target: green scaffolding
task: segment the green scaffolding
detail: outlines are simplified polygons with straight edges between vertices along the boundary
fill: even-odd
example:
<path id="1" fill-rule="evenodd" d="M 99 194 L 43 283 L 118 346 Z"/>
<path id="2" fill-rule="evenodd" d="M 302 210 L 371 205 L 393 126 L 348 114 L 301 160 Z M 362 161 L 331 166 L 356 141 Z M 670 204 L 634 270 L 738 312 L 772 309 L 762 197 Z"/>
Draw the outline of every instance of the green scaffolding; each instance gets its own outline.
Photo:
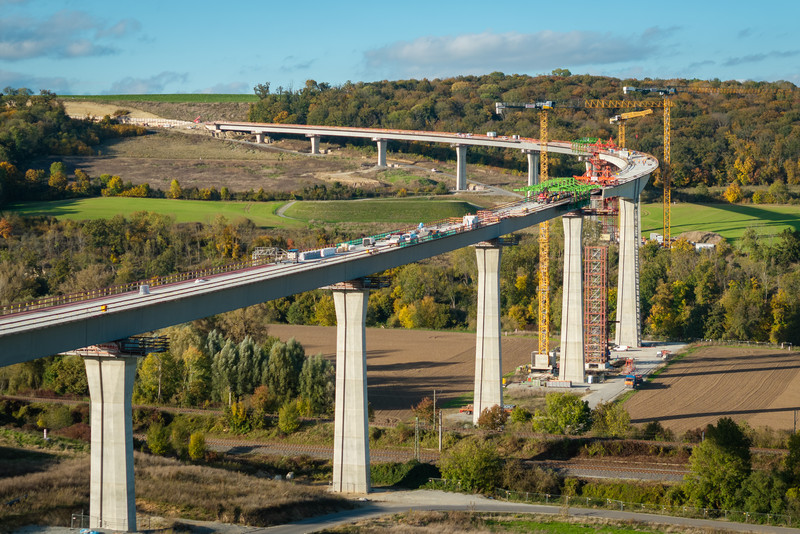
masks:
<path id="1" fill-rule="evenodd" d="M 571 142 L 571 147 L 574 152 L 588 152 L 588 146 L 595 144 L 600 140 L 598 138 L 586 137 L 581 138 Z"/>
<path id="2" fill-rule="evenodd" d="M 526 192 L 539 193 L 545 191 L 549 193 L 562 193 L 583 194 L 589 195 L 591 191 L 597 189 L 598 187 L 579 181 L 573 177 L 556 177 L 540 183 L 515 189 L 516 192 Z"/>

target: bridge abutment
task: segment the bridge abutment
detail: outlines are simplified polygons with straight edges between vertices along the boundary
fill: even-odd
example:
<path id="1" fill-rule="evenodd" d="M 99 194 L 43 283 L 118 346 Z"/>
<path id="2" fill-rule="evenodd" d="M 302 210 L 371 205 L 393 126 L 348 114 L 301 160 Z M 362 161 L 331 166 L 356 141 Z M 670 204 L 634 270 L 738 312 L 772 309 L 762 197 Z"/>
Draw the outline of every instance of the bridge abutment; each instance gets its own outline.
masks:
<path id="1" fill-rule="evenodd" d="M 100 357 L 84 357 L 91 400 L 91 458 L 90 481 L 90 528 L 103 528 L 129 532 L 137 531 L 134 484 L 134 470 L 132 436 L 131 400 L 136 370 L 136 358 L 127 356 Z"/>
<path id="2" fill-rule="evenodd" d="M 569 214 L 562 217 L 564 229 L 564 254 L 560 357 L 559 380 L 567 380 L 579 383 L 583 383 L 585 379 L 585 356 L 583 326 L 583 290 L 582 267 L 582 242 L 581 238 L 583 217 L 579 215 Z"/>
<path id="3" fill-rule="evenodd" d="M 473 411 L 473 424 L 477 425 L 480 416 L 483 410 L 498 405 L 502 405 L 502 364 L 500 322 L 500 272 L 501 246 L 494 242 L 476 244 L 476 249 L 478 272 L 476 357 Z"/>
<path id="4" fill-rule="evenodd" d="M 370 469 L 368 421 L 366 359 L 365 324 L 369 291 L 356 285 L 338 284 L 333 289 L 337 323 L 336 382 L 335 405 L 333 479 L 333 491 L 345 493 L 368 493 L 370 489 Z"/>
<path id="5" fill-rule="evenodd" d="M 639 220 L 639 214 L 638 199 L 619 197 L 619 263 L 617 305 L 617 324 L 615 336 L 615 344 L 633 347 L 638 347 L 641 343 L 639 295 Z"/>

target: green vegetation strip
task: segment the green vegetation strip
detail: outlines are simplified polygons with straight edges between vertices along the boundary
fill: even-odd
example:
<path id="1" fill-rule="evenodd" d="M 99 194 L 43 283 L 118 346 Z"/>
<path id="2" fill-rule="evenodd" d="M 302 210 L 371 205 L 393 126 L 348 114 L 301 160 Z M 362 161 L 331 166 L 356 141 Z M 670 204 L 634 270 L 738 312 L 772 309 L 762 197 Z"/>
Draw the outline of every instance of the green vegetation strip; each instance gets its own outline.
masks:
<path id="1" fill-rule="evenodd" d="M 671 214 L 672 236 L 677 237 L 681 232 L 693 231 L 714 232 L 719 234 L 730 242 L 738 240 L 748 228 L 752 228 L 760 235 L 777 235 L 785 229 L 800 231 L 800 207 L 792 205 L 748 205 L 680 203 L 672 206 Z M 663 212 L 661 203 L 642 204 L 642 235 L 648 238 L 651 232 L 663 233 Z"/>
<path id="2" fill-rule="evenodd" d="M 254 102 L 258 101 L 258 97 L 254 94 L 127 94 L 120 95 L 59 95 L 59 99 L 66 100 L 105 101 L 136 101 L 157 102 L 180 103 L 212 103 L 235 102 Z"/>
<path id="3" fill-rule="evenodd" d="M 244 217 L 250 220 L 258 227 L 295 227 L 303 223 L 276 216 L 275 211 L 286 202 L 235 202 L 179 200 L 143 198 L 102 197 L 43 202 L 28 202 L 12 204 L 5 207 L 5 211 L 13 212 L 25 216 L 33 216 L 42 215 L 71 220 L 89 220 L 113 217 L 118 214 L 127 215 L 140 211 L 148 211 L 174 217 L 176 222 L 213 222 L 218 215 L 222 215 L 231 221 Z"/>
<path id="4" fill-rule="evenodd" d="M 338 201 L 314 201 L 298 202 L 292 205 L 286 212 L 287 216 L 305 221 L 332 222 L 385 222 L 408 223 L 428 222 L 451 217 L 460 217 L 468 213 L 473 213 L 479 208 L 467 202 L 418 199 L 398 200 L 393 199 L 385 200 L 374 200 Z"/>

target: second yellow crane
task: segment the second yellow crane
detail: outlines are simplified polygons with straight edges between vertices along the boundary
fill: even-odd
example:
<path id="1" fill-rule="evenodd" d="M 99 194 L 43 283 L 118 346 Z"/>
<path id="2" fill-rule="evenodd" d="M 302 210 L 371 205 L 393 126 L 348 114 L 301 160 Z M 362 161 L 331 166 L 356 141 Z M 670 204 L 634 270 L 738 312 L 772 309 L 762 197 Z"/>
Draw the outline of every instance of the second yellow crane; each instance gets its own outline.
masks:
<path id="1" fill-rule="evenodd" d="M 625 131 L 625 127 L 627 120 L 652 114 L 652 109 L 646 109 L 646 110 L 623 113 L 616 115 L 609 120 L 611 124 L 618 123 L 618 136 L 617 143 L 621 148 L 627 148 Z"/>

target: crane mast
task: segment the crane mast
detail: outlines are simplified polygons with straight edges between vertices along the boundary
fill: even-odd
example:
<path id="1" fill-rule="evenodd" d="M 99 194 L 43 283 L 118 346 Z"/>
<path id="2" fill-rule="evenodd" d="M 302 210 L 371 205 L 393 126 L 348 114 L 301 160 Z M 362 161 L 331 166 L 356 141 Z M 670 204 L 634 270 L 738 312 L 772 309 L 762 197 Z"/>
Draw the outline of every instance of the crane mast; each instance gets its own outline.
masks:
<path id="1" fill-rule="evenodd" d="M 550 324 L 549 315 L 549 220 L 539 224 L 539 263 L 538 278 L 539 286 L 538 297 L 538 353 L 546 355 L 549 353 Z M 539 179 L 541 184 L 549 179 L 549 164 L 547 144 L 548 140 L 548 112 L 555 107 L 555 101 L 539 101 L 532 103 L 515 103 L 497 102 L 495 106 L 497 115 L 502 115 L 505 109 L 511 108 L 524 109 L 536 109 L 541 111 L 540 118 L 540 166 Z"/>

